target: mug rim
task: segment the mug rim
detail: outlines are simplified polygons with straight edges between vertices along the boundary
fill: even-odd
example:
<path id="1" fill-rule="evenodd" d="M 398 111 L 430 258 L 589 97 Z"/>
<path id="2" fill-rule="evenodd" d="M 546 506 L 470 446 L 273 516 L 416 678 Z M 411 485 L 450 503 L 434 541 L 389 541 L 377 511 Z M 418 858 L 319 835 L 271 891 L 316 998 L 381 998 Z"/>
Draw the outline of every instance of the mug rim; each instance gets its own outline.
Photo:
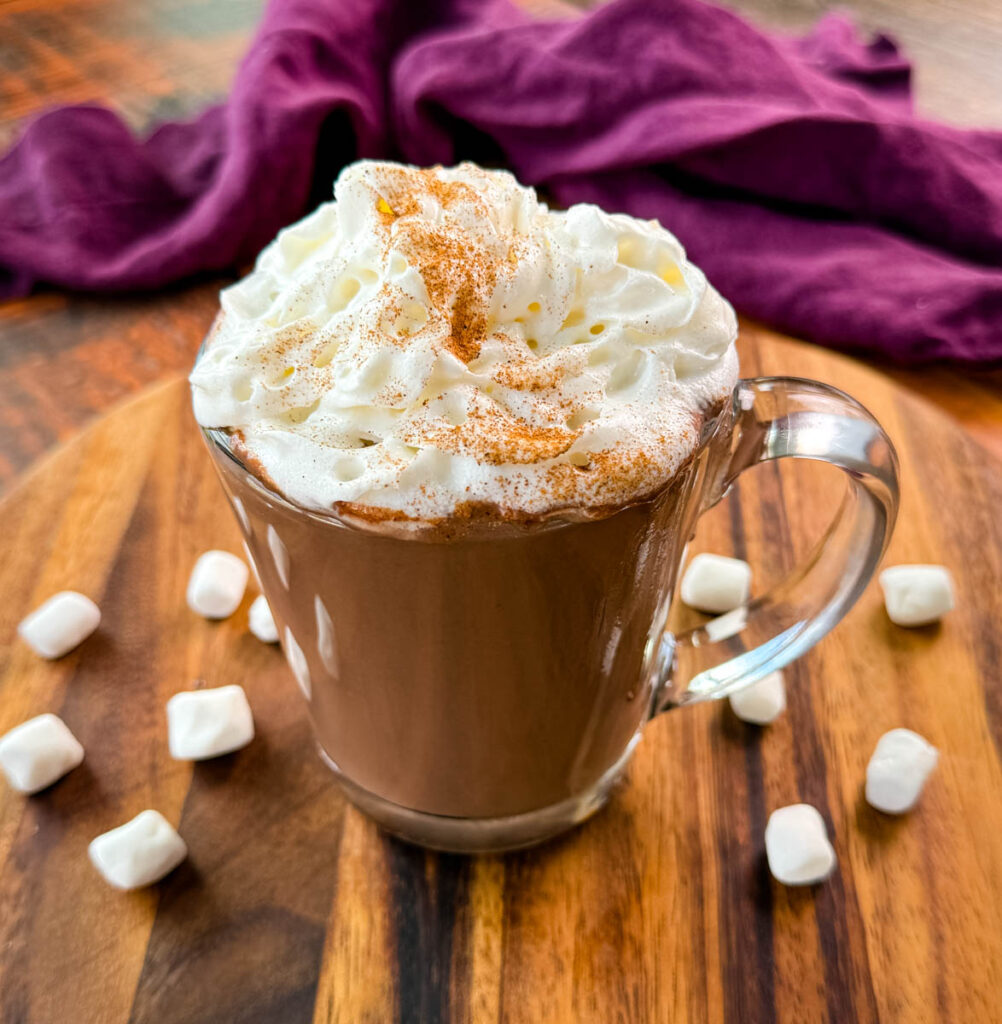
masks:
<path id="1" fill-rule="evenodd" d="M 233 448 L 227 428 L 197 426 L 207 446 L 221 453 L 255 489 L 293 514 L 302 515 L 331 526 L 406 540 L 445 534 L 473 538 L 490 534 L 494 539 L 506 535 L 515 537 L 567 526 L 601 522 L 629 509 L 657 502 L 685 472 L 687 466 L 704 451 L 715 435 L 727 412 L 733 420 L 744 378 L 739 378 L 718 411 L 703 424 L 698 444 L 670 478 L 653 492 L 609 509 L 605 508 L 598 512 L 579 507 L 566 507 L 521 519 L 506 519 L 488 514 L 464 520 L 447 516 L 433 520 L 416 518 L 381 520 L 343 514 L 334 509 L 314 508 L 300 504 L 269 484 L 250 468 Z M 206 351 L 218 319 L 218 313 L 201 343 L 193 365 L 198 364 Z M 443 529 L 449 523 L 453 529 Z"/>
<path id="2" fill-rule="evenodd" d="M 314 508 L 297 503 L 255 474 L 232 448 L 227 431 L 221 428 L 207 428 L 199 424 L 198 428 L 207 446 L 225 457 L 245 482 L 265 498 L 293 515 L 304 516 L 324 525 L 402 540 L 445 539 L 516 538 L 554 529 L 600 523 L 630 509 L 657 503 L 685 473 L 686 469 L 706 448 L 730 403 L 724 403 L 722 410 L 712 420 L 708 420 L 699 444 L 671 478 L 656 491 L 597 514 L 581 508 L 560 508 L 538 516 L 521 519 L 505 519 L 486 513 L 482 516 L 465 519 L 445 516 L 435 520 L 412 518 L 379 520 L 345 514 L 333 509 Z"/>

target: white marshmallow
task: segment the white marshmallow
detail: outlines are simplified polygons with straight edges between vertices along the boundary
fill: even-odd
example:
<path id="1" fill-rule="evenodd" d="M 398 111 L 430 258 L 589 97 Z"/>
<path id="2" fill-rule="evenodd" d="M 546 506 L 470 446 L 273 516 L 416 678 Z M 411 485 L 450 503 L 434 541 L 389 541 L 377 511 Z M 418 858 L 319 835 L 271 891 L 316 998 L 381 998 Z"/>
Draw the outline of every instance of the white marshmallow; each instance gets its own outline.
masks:
<path id="1" fill-rule="evenodd" d="M 681 600 L 688 606 L 710 613 L 723 613 L 733 610 L 748 600 L 752 575 L 750 566 L 742 560 L 706 553 L 702 553 L 695 556 L 685 572 L 680 589 Z"/>
<path id="2" fill-rule="evenodd" d="M 33 718 L 12 729 L 0 738 L 0 765 L 11 787 L 18 792 L 29 794 L 37 792 L 49 786 L 83 761 L 84 749 L 62 720 L 54 714 L 46 713 Z"/>
<path id="3" fill-rule="evenodd" d="M 899 814 L 910 810 L 916 803 L 927 779 L 937 764 L 939 756 L 937 749 L 918 734 L 908 729 L 896 728 L 886 733 L 879 739 L 867 767 L 865 794 L 867 802 L 875 808 L 889 814 Z"/>
<path id="4" fill-rule="evenodd" d="M 80 644 L 97 629 L 102 615 L 98 607 L 89 597 L 74 591 L 62 591 L 51 597 L 23 620 L 18 627 L 19 634 L 38 654 L 47 659 L 59 658 Z"/>
<path id="5" fill-rule="evenodd" d="M 795 804 L 778 809 L 771 814 L 765 830 L 765 846 L 770 873 L 781 883 L 792 886 L 816 884 L 828 877 L 837 865 L 836 854 L 828 838 L 823 818 L 813 806 L 805 804 Z"/>
<path id="6" fill-rule="evenodd" d="M 719 616 L 705 623 L 704 628 L 707 636 L 711 642 L 719 642 L 730 638 L 740 633 L 747 624 L 749 610 L 745 607 L 740 607 Z"/>
<path id="7" fill-rule="evenodd" d="M 249 628 L 252 634 L 265 643 L 276 643 L 279 639 L 279 634 L 269 604 L 264 596 L 260 595 L 252 603 L 249 610 Z"/>
<path id="8" fill-rule="evenodd" d="M 236 556 L 226 551 L 212 550 L 201 555 L 193 568 L 187 590 L 187 602 L 192 611 L 211 619 L 225 619 L 234 612 L 242 600 L 249 574 L 246 564 Z"/>
<path id="9" fill-rule="evenodd" d="M 730 695 L 729 700 L 731 708 L 736 716 L 746 722 L 763 725 L 773 722 L 786 709 L 786 700 L 783 673 L 778 670 L 768 674 L 761 679 L 737 692 Z"/>
<path id="10" fill-rule="evenodd" d="M 88 853 L 93 864 L 108 883 L 115 888 L 126 891 L 149 885 L 159 880 L 177 867 L 188 856 L 185 842 L 165 818 L 156 810 L 144 810 L 129 822 L 97 837 L 89 844 Z"/>
<path id="11" fill-rule="evenodd" d="M 954 594 L 951 575 L 945 567 L 937 565 L 899 565 L 885 569 L 878 578 L 884 593 L 887 615 L 895 624 L 908 627 L 927 625 L 937 620 L 954 607 Z"/>
<path id="12" fill-rule="evenodd" d="M 167 707 L 169 750 L 172 757 L 178 760 L 201 760 L 226 754 L 246 746 L 255 737 L 252 713 L 244 691 L 238 684 L 223 687 L 178 693 L 168 700 Z"/>

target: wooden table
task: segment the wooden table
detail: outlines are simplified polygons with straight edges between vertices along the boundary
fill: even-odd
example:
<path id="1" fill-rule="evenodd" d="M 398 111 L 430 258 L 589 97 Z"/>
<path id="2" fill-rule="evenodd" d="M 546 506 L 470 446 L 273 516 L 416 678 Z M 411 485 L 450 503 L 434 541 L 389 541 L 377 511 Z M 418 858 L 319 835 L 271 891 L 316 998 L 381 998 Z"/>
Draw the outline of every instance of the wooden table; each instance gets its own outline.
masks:
<path id="1" fill-rule="evenodd" d="M 902 905 L 877 887 L 861 892 L 839 881 L 814 904 L 803 894 L 779 895 L 770 906 L 765 875 L 748 860 L 749 829 L 759 829 L 766 805 L 802 792 L 823 803 L 826 786 L 819 751 L 857 773 L 866 751 L 827 729 L 846 715 L 837 698 L 825 699 L 817 735 L 780 732 L 778 744 L 766 749 L 711 725 L 704 708 L 670 723 L 697 764 L 713 762 L 713 775 L 694 784 L 701 815 L 676 852 L 691 858 L 708 843 L 700 877 L 665 918 L 648 917 L 640 896 L 670 866 L 647 846 L 643 862 L 656 877 L 605 879 L 586 872 L 567 890 L 568 847 L 542 866 L 530 856 L 469 862 L 429 857 L 396 843 L 383 848 L 364 821 L 318 803 L 307 834 L 322 864 L 329 825 L 338 829 L 338 873 L 343 895 L 329 921 L 330 881 L 299 868 L 294 893 L 278 871 L 266 876 L 279 902 L 316 926 L 298 931 L 282 913 L 257 919 L 246 956 L 262 956 L 261 976 L 286 976 L 280 1004 L 242 1004 L 237 1021 L 286 1022 L 316 1020 L 447 1020 L 450 1007 L 468 1007 L 470 1020 L 645 1021 L 653 1008 L 714 1020 L 901 1020 L 998 1021 L 983 996 L 998 980 L 998 949 L 982 909 L 995 906 L 997 892 L 986 892 L 984 906 L 942 907 L 930 918 L 911 918 L 923 895 L 913 890 Z M 120 109 L 136 128 L 192 112 L 223 93 L 260 10 L 259 0 L 5 0 L 0 6 L 0 145 L 12 138 L 20 121 L 49 103 L 98 99 Z M 148 295 L 109 300 L 44 293 L 0 309 L 0 487 L 121 400 L 186 369 L 214 312 L 219 280 Z M 864 25 L 895 33 L 918 58 L 918 103 L 930 113 L 966 123 L 1002 124 L 1002 12 L 995 0 L 960 0 L 947 10 L 937 0 L 853 0 Z M 191 1005 L 186 1021 L 231 1023 L 183 1000 L 185 975 L 171 974 L 187 920 L 224 924 L 241 898 L 239 868 L 216 904 L 199 904 L 199 876 L 184 868 L 139 968 L 111 984 L 124 1011 L 95 1017 L 103 992 L 76 988 L 72 967 L 91 957 L 88 932 L 67 926 L 81 952 L 45 966 L 62 1019 L 74 1020 L 72 997 L 79 990 L 79 1020 L 114 1024 L 121 1019 L 173 1024 L 168 1006 Z M 1002 372 L 886 371 L 958 418 L 979 442 L 1002 456 Z M 907 828 L 875 826 L 862 809 L 850 834 L 852 796 L 839 790 L 830 808 L 858 876 L 893 836 L 905 846 L 908 869 L 932 870 Z M 665 799 L 679 801 L 663 773 L 672 756 L 655 747 L 643 756 L 627 803 L 610 812 L 625 824 L 649 784 Z M 806 26 L 823 7 L 814 0 L 744 0 L 731 4 L 768 23 L 795 28 Z M 277 808 L 281 786 L 303 782 L 314 796 L 324 775 L 267 753 L 262 766 L 276 775 L 258 793 L 255 811 Z M 906 679 L 911 657 L 931 656 L 937 671 L 950 674 L 965 657 L 964 634 L 950 642 L 948 663 L 925 635 L 897 638 L 896 672 Z M 573 919 L 555 936 L 547 930 L 553 905 L 595 898 L 607 913 L 582 916 L 592 958 L 579 961 Z M 756 325 L 744 324 L 741 345 L 745 368 L 774 368 L 782 345 Z M 391 886 L 395 918 L 383 921 L 403 951 L 394 965 L 383 960 L 386 935 L 372 934 L 368 909 Z M 804 663 L 803 673 L 835 675 L 863 657 L 844 640 Z M 868 949 L 862 907 L 901 928 L 900 946 Z M 954 926 L 969 940 L 962 958 L 976 985 L 937 969 Z M 196 774 L 199 791 L 213 799 L 208 815 L 226 812 L 228 765 Z M 986 872 L 997 861 L 980 859 L 974 842 L 958 861 L 938 847 L 943 871 Z M 369 988 L 346 993 L 329 954 L 350 955 Z M 530 964 L 505 959 L 505 928 L 518 930 L 538 958 Z M 54 816 L 39 812 L 51 838 L 60 819 L 60 801 L 79 802 L 86 780 L 55 791 Z M 744 858 L 751 873 L 732 892 L 716 867 L 719 858 Z M 868 981 L 876 968 L 916 973 L 891 995 Z M 276 704 L 271 729 L 306 738 L 294 708 Z M 908 554 L 932 552 L 935 546 L 915 523 L 898 540 Z M 672 913 L 695 915 L 701 905 L 707 927 L 672 935 Z M 209 948 L 197 948 L 204 979 L 227 967 Z M 990 563 L 970 560 L 971 585 L 991 588 Z M 23 1023 L 23 1003 L 5 1003 L 0 991 L 0 1020 Z M 845 378 L 868 401 L 866 374 L 846 362 Z M 371 1015 L 340 1016 L 336 1009 L 370 997 Z M 1001 737 L 997 685 L 988 712 L 996 745 Z M 127 941 L 106 924 L 98 939 L 110 951 Z M 947 798 L 970 799 L 953 788 L 934 799 L 931 811 L 948 812 Z M 747 920 L 738 913 L 749 878 L 755 907 Z M 599 900 L 608 886 L 622 897 L 623 914 Z M 148 905 L 138 900 L 130 927 L 142 933 Z M 568 980 L 584 969 L 592 987 L 572 992 Z M 798 715 L 811 722 L 810 699 L 802 686 Z M 452 964 L 445 976 L 424 974 L 429 962 Z M 897 416 L 883 386 L 872 385 L 873 395 Z M 992 669 L 987 633 L 975 653 Z M 626 962 L 609 952 L 630 935 Z M 300 974 L 304 963 L 326 965 L 320 976 Z M 27 871 L 30 866 L 12 858 L 0 871 Z M 750 773 L 736 794 L 728 792 L 743 767 Z M 870 629 L 880 621 L 876 606 L 864 609 Z M 27 902 L 18 913 L 54 912 Z M 12 963 L 30 972 L 23 948 Z M 284 805 L 270 826 L 280 835 Z M 897 882 L 890 859 L 884 884 Z M 34 538 L 30 522 L 10 520 Z M 179 800 L 177 776 L 166 787 Z M 711 966 L 689 975 L 689 962 Z M 810 370 L 810 350 L 797 357 Z M 934 704 L 921 708 L 935 722 Z M 792 759 L 797 780 L 785 775 Z M 14 953 L 0 943 L 0 959 Z"/>
<path id="2" fill-rule="evenodd" d="M 347 804 L 313 748 L 302 698 L 279 651 L 247 633 L 248 594 L 238 612 L 221 623 L 198 618 L 183 602 L 187 576 L 197 555 L 210 547 L 239 551 L 238 534 L 193 424 L 183 377 L 146 393 L 107 415 L 39 466 L 0 505 L 5 556 L 0 562 L 0 733 L 43 709 L 60 714 L 87 749 L 83 766 L 29 800 L 0 785 L 0 1021 L 9 1024 L 654 1024 L 667 1021 L 761 1024 L 988 1024 L 1002 1020 L 1002 705 L 998 681 L 998 624 L 1002 617 L 1002 476 L 997 462 L 947 417 L 859 363 L 762 334 L 749 347 L 745 371 L 821 377 L 866 398 L 895 440 L 902 460 L 902 510 L 888 562 L 944 561 L 954 573 L 961 601 L 940 626 L 908 631 L 889 623 L 875 583 L 840 627 L 787 670 L 789 710 L 766 730 L 744 725 L 717 702 L 673 711 L 648 725 L 624 784 L 606 809 L 581 828 L 542 847 L 506 856 L 468 858 L 427 853 L 387 837 Z M 759 594 L 808 550 L 833 508 L 833 469 L 805 463 L 757 468 L 700 522 L 693 547 L 748 558 Z M 239 753 L 199 764 L 174 761 L 167 754 L 164 703 L 195 683 L 244 685 L 254 711 L 257 737 Z M 175 822 L 190 848 L 185 864 L 152 889 L 124 895 L 100 883 L 86 857 L 90 839 L 151 806 Z M 879 734 L 899 725 L 916 729 L 943 752 L 918 809 L 899 820 L 877 813 L 860 797 L 866 761 Z M 763 859 L 763 829 L 772 809 L 802 800 L 820 809 L 840 860 L 836 874 L 815 888 L 788 889 L 771 880 Z M 103 610 L 102 628 L 74 653 L 47 663 L 13 639 L 22 612 L 66 585 L 94 596 Z"/>

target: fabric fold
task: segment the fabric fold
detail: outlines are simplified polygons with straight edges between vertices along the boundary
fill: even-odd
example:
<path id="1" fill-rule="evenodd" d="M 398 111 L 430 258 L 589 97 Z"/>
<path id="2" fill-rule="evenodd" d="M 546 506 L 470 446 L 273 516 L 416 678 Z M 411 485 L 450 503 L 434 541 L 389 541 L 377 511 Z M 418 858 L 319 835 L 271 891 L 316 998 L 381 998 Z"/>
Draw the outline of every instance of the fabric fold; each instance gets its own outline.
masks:
<path id="1" fill-rule="evenodd" d="M 696 0 L 616 0 L 582 17 L 537 23 L 506 0 L 442 0 L 423 6 L 398 0 L 272 0 L 226 103 L 185 124 L 166 125 L 139 142 L 112 113 L 92 107 L 65 108 L 39 117 L 0 164 L 0 294 L 17 295 L 43 284 L 94 291 L 153 288 L 198 272 L 224 270 L 251 260 L 264 243 L 329 189 L 336 168 L 357 157 L 393 157 L 421 164 L 472 158 L 497 160 L 562 204 L 584 201 L 658 220 L 675 233 L 717 286 L 741 311 L 783 330 L 845 350 L 874 353 L 905 363 L 941 359 L 984 363 L 1002 358 L 1002 133 L 953 128 L 917 118 L 911 110 L 910 67 L 889 38 L 861 39 L 848 19 L 829 15 L 803 38 L 764 33 L 733 13 Z"/>

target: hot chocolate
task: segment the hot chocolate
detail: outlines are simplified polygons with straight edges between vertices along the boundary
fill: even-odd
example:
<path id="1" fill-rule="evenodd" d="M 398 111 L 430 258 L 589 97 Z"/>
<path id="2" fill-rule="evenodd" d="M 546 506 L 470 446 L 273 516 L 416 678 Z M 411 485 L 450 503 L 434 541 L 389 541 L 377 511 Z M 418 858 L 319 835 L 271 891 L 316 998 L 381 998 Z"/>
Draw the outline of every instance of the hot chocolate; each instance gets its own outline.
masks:
<path id="1" fill-rule="evenodd" d="M 509 175 L 466 165 L 426 170 L 363 161 L 343 171 L 333 201 L 278 236 L 248 278 L 223 293 L 221 313 L 191 377 L 196 415 L 207 433 L 325 753 L 366 808 L 369 798 L 423 814 L 480 820 L 524 815 L 592 794 L 622 762 L 650 709 L 659 643 L 682 549 L 699 506 L 713 446 L 705 440 L 728 402 L 737 374 L 734 314 L 661 226 L 583 205 L 552 213 Z"/>
<path id="2" fill-rule="evenodd" d="M 305 517 L 247 476 L 236 463 L 220 460 L 224 484 L 240 510 L 262 585 L 271 604 L 290 663 L 310 706 L 319 743 L 338 769 L 362 788 L 402 806 L 440 815 L 475 818 L 521 814 L 562 802 L 590 789 L 621 757 L 650 709 L 658 653 L 684 534 L 677 527 L 702 474 L 704 458 L 686 465 L 675 485 L 654 498 L 600 519 L 519 525 L 480 520 L 415 531 L 394 523 L 345 525 L 320 517 Z"/>

